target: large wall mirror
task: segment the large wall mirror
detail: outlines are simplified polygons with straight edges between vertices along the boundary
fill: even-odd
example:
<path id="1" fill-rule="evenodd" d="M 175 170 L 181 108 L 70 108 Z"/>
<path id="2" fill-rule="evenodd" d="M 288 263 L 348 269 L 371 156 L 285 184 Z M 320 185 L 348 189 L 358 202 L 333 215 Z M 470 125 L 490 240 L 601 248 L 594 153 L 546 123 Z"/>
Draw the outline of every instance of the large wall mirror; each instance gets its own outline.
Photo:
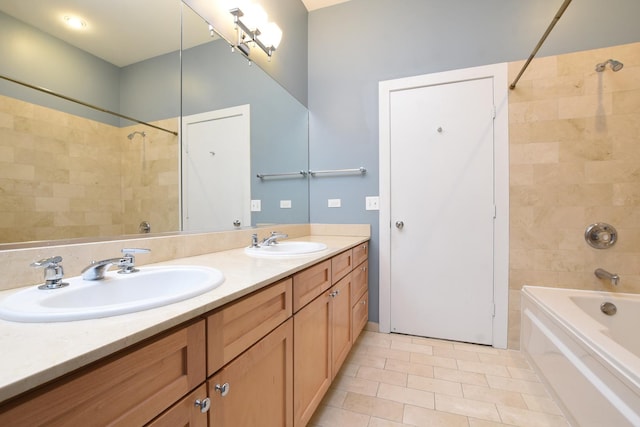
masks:
<path id="1" fill-rule="evenodd" d="M 206 21 L 179 0 L 114 0 L 107 2 L 96 0 L 0 0 L 0 75 L 16 81 L 0 80 L 0 243 L 4 250 L 19 242 L 122 237 L 146 232 L 161 233 L 181 231 L 183 219 L 181 208 L 182 177 L 181 116 L 192 118 L 235 108 L 249 109 L 249 143 L 248 158 L 238 159 L 239 151 L 228 155 L 248 170 L 249 196 L 242 199 L 243 209 L 251 207 L 250 200 L 259 201 L 259 209 L 240 221 L 204 223 L 190 228 L 199 231 L 218 230 L 267 223 L 308 223 L 308 187 L 306 179 L 259 179 L 256 175 L 304 170 L 308 167 L 308 110 L 256 65 L 250 66 L 243 56 L 231 53 L 228 43 L 212 34 Z M 221 194 L 235 193 L 236 178 L 206 177 L 207 188 L 225 188 Z M 73 31 L 64 28 L 64 16 L 85 18 L 84 28 Z M 91 108 L 25 86 L 14 81 L 46 89 L 95 107 Z M 226 138 L 204 131 L 204 140 L 223 144 Z M 227 208 L 231 202 L 217 197 L 209 205 Z M 214 159 L 224 159 L 225 149 L 208 154 Z"/>

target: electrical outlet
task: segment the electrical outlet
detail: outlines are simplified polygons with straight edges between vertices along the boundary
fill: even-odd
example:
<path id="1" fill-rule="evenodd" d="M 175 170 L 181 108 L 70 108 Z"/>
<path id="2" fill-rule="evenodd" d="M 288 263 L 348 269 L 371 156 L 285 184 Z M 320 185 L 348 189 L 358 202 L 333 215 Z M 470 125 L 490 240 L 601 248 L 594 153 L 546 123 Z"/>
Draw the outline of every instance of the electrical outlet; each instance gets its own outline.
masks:
<path id="1" fill-rule="evenodd" d="M 291 200 L 280 200 L 280 208 L 283 209 L 290 209 L 292 206 Z"/>
<path id="2" fill-rule="evenodd" d="M 341 199 L 328 199 L 328 207 L 331 208 L 340 208 L 341 206 Z"/>
<path id="3" fill-rule="evenodd" d="M 365 199 L 366 210 L 379 210 L 379 197 L 377 196 L 366 196 Z"/>
<path id="4" fill-rule="evenodd" d="M 261 200 L 251 200 L 250 206 L 250 210 L 253 212 L 260 212 L 261 210 Z"/>

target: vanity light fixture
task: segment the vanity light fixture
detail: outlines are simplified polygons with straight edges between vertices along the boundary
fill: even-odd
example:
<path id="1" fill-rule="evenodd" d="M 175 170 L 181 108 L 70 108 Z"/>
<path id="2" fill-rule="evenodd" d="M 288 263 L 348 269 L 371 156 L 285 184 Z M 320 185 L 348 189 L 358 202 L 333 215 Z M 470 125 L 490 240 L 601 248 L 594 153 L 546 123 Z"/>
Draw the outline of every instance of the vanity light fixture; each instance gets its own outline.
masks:
<path id="1" fill-rule="evenodd" d="M 233 16 L 237 34 L 237 42 L 235 46 L 247 57 L 249 57 L 251 47 L 257 46 L 268 55 L 269 60 L 279 45 L 282 38 L 282 31 L 276 23 L 268 21 L 268 15 L 259 4 L 247 1 L 243 1 L 241 5 L 233 6 L 229 11 Z"/>
<path id="2" fill-rule="evenodd" d="M 71 28 L 76 30 L 80 30 L 86 28 L 87 24 L 86 23 L 82 18 L 75 16 L 64 15 L 63 19 L 67 26 Z"/>

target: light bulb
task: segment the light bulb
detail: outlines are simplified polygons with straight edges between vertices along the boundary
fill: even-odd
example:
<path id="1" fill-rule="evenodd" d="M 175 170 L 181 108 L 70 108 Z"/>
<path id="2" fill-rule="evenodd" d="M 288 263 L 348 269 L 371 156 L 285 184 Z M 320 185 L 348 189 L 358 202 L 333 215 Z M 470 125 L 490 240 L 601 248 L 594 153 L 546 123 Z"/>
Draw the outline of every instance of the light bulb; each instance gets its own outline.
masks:
<path id="1" fill-rule="evenodd" d="M 64 16 L 64 20 L 67 25 L 68 26 L 72 28 L 77 30 L 82 29 L 86 27 L 86 22 L 81 18 L 74 16 Z"/>
<path id="2" fill-rule="evenodd" d="M 244 16 L 241 18 L 243 22 L 250 30 L 254 31 L 259 28 L 262 32 L 262 28 L 267 24 L 268 16 L 264 9 L 258 4 L 254 3 L 248 5 L 247 10 L 242 9 Z"/>
<path id="3" fill-rule="evenodd" d="M 270 47 L 277 49 L 281 41 L 283 33 L 279 26 L 273 22 L 269 22 L 265 27 L 263 31 L 261 28 L 261 35 L 259 36 L 260 40 L 265 46 Z"/>

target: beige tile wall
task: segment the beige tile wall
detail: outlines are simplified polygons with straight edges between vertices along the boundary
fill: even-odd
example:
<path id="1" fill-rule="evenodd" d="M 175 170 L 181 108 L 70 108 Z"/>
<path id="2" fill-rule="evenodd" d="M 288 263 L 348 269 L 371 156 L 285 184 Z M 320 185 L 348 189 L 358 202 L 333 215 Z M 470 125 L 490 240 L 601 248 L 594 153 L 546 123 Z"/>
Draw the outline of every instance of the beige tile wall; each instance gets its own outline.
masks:
<path id="1" fill-rule="evenodd" d="M 520 290 L 524 284 L 532 285 L 640 293 L 640 43 L 534 59 L 515 89 L 509 93 L 510 147 L 510 309 L 509 345 L 517 348 L 519 338 Z M 615 246 L 606 250 L 593 249 L 584 242 L 584 229 L 593 222 L 608 222 L 618 229 L 620 239 Z M 595 277 L 593 273 L 598 266 L 621 275 L 621 284 L 615 288 Z M 620 72 L 613 72 L 609 67 L 602 74 L 595 71 L 596 64 L 611 57 L 626 64 Z M 509 63 L 510 80 L 516 76 L 523 62 Z"/>
<path id="2" fill-rule="evenodd" d="M 96 236 L 110 236 L 135 231 L 142 219 L 152 222 L 153 231 L 178 230 L 178 167 L 177 136 L 142 126 L 119 128 L 0 95 L 0 242 L 12 242 Z M 130 144 L 126 136 L 134 129 L 147 131 L 146 144 L 135 138 Z M 177 129 L 177 119 L 161 122 L 162 127 Z"/>

